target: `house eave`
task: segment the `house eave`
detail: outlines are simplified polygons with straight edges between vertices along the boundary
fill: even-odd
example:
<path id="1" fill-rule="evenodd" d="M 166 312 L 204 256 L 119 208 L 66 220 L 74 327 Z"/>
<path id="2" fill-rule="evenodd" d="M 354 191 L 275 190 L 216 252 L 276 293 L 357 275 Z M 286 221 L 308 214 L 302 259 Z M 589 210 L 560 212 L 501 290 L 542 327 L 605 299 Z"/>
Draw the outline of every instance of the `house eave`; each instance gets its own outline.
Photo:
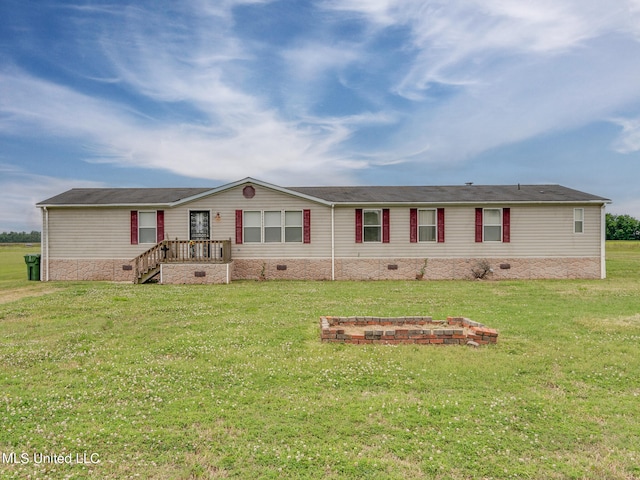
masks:
<path id="1" fill-rule="evenodd" d="M 133 207 L 140 208 L 170 208 L 173 204 L 163 203 L 124 203 L 102 204 L 50 204 L 38 203 L 35 207 L 42 208 L 129 208 Z"/>
<path id="2" fill-rule="evenodd" d="M 612 200 L 598 200 L 580 201 L 576 200 L 566 201 L 498 201 L 448 202 L 444 201 L 440 202 L 425 201 L 417 202 L 331 202 L 295 192 L 279 187 L 277 191 L 324 205 L 328 207 L 381 207 L 386 206 L 390 207 L 449 206 L 505 205 L 590 205 L 599 206 L 611 204 Z M 177 206 L 193 202 L 207 196 L 216 194 L 239 185 L 234 185 L 224 189 L 215 189 L 193 197 L 170 203 L 123 203 L 101 204 L 35 204 L 39 208 L 173 208 Z M 259 185 L 269 188 L 261 183 L 251 181 L 242 183 Z"/>
<path id="3" fill-rule="evenodd" d="M 488 201 L 481 200 L 477 201 L 466 201 L 462 202 L 440 201 L 399 202 L 332 202 L 337 207 L 358 207 L 373 206 L 380 207 L 384 206 L 395 207 L 420 206 L 466 206 L 489 205 L 589 205 L 600 206 L 613 203 L 611 200 L 568 200 L 564 201 L 556 200 L 543 201 L 501 200 L 492 200 Z"/>

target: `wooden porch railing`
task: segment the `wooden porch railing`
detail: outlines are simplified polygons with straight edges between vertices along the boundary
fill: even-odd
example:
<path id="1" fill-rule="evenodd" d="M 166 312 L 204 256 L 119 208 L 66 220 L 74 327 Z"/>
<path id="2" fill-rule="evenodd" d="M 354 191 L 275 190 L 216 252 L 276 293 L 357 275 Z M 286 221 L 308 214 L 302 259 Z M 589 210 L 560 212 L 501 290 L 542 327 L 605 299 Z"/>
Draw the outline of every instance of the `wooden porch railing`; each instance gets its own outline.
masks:
<path id="1" fill-rule="evenodd" d="M 229 263 L 231 260 L 231 240 L 177 240 L 165 240 L 155 245 L 135 258 L 133 261 L 137 281 L 150 272 L 158 268 L 161 263 Z"/>

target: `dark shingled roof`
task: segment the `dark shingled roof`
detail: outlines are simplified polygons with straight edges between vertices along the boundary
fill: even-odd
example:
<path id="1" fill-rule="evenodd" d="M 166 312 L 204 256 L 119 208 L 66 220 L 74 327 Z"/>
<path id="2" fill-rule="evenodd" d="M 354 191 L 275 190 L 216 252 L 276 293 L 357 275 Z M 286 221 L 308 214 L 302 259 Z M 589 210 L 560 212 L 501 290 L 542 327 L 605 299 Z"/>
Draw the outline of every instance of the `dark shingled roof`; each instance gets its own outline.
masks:
<path id="1" fill-rule="evenodd" d="M 378 186 L 374 187 L 364 186 L 342 187 L 291 187 L 288 189 L 336 203 L 435 203 L 522 202 L 608 202 L 608 199 L 575 190 L 558 185 L 465 185 L 463 186 Z"/>
<path id="2" fill-rule="evenodd" d="M 463 203 L 493 203 L 582 202 L 609 203 L 608 199 L 557 185 L 460 185 L 458 186 L 337 186 L 315 187 L 287 187 L 283 190 L 295 192 L 331 203 L 342 204 L 415 204 L 423 203 L 438 204 Z M 76 188 L 38 203 L 39 206 L 137 205 L 167 205 L 214 190 L 214 188 Z"/>
<path id="3" fill-rule="evenodd" d="M 211 188 L 75 188 L 68 191 L 38 203 L 38 205 L 137 205 L 168 204 L 211 190 Z"/>

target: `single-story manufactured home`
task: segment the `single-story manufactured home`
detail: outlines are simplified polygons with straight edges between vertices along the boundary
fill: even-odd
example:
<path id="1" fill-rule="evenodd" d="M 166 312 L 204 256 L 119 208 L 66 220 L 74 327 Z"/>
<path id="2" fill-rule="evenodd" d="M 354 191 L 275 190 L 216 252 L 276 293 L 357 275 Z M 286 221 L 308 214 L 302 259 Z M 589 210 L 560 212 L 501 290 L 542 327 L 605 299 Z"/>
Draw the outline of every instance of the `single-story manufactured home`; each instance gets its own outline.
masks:
<path id="1" fill-rule="evenodd" d="M 41 280 L 104 280 L 143 283 L 153 279 L 162 283 L 226 283 L 238 279 L 372 280 L 377 279 L 462 279 L 605 278 L 605 206 L 611 200 L 558 185 L 362 186 L 283 187 L 250 178 L 213 188 L 82 188 L 70 190 L 36 204 L 42 212 Z"/>

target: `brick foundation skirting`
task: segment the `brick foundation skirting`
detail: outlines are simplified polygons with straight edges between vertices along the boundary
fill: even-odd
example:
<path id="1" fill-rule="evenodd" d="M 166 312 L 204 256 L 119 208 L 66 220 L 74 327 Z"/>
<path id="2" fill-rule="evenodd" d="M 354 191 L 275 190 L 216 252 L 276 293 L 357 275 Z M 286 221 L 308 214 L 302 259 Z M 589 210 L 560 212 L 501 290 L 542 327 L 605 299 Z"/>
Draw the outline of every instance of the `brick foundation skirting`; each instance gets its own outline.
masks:
<path id="1" fill-rule="evenodd" d="M 449 317 L 445 320 L 434 320 L 430 317 L 419 316 L 415 317 L 343 317 L 325 316 L 320 318 L 321 341 L 329 343 L 372 344 L 401 344 L 468 345 L 475 346 L 497 343 L 498 333 L 495 329 L 488 328 L 482 324 L 463 317 Z"/>
<path id="2" fill-rule="evenodd" d="M 475 279 L 474 270 L 478 270 L 479 263 L 486 262 L 491 270 L 484 278 L 497 280 L 516 279 L 561 279 L 574 278 L 593 279 L 601 278 L 600 257 L 558 258 L 506 258 L 442 258 L 414 259 L 400 258 L 366 259 L 359 258 L 347 259 L 336 259 L 336 280 L 389 280 L 398 279 L 402 280 L 413 279 L 436 280 Z"/>
<path id="3" fill-rule="evenodd" d="M 130 259 L 51 259 L 49 262 L 49 280 L 54 281 L 85 281 L 89 280 L 98 281 L 114 281 L 121 282 L 134 281 L 134 276 L 133 265 Z M 42 261 L 41 266 L 42 274 L 42 278 L 46 280 L 46 262 Z"/>
<path id="4" fill-rule="evenodd" d="M 505 258 L 471 258 L 467 259 L 453 258 L 340 258 L 335 260 L 335 280 L 432 280 L 475 279 L 474 272 L 482 261 L 491 269 L 484 278 L 494 280 L 523 279 L 601 279 L 601 265 L 599 257 L 560 258 Z M 280 258 L 276 259 L 234 259 L 229 268 L 230 280 L 250 279 L 257 280 L 331 280 L 331 258 L 312 259 Z M 49 280 L 85 280 L 134 281 L 131 259 L 49 259 Z M 198 272 L 205 272 L 204 276 L 195 276 L 194 271 L 188 269 L 180 273 L 167 270 L 163 283 L 226 283 L 220 281 L 219 265 L 210 264 L 215 269 L 208 273 L 207 268 L 198 268 Z M 41 266 L 42 278 L 46 280 L 46 263 L 43 258 Z M 224 272 L 226 278 L 226 266 Z"/>
<path id="5" fill-rule="evenodd" d="M 445 258 L 386 258 L 374 259 L 352 258 L 335 260 L 335 280 L 410 280 L 414 279 L 435 280 L 468 279 L 476 278 L 473 272 L 481 262 L 486 262 L 493 269 L 484 278 L 493 280 L 516 279 L 555 279 L 578 278 L 591 279 L 600 278 L 600 257 L 560 258 L 475 258 L 471 259 Z M 232 279 L 252 279 L 327 280 L 331 279 L 331 259 L 292 259 L 282 258 L 280 259 L 234 259 L 235 266 Z"/>
<path id="6" fill-rule="evenodd" d="M 160 280 L 161 284 L 225 284 L 230 282 L 232 272 L 234 267 L 233 262 L 227 264 L 193 263 L 176 264 L 178 263 L 167 263 L 161 265 Z"/>
<path id="7" fill-rule="evenodd" d="M 233 259 L 234 269 L 232 279 L 237 280 L 243 279 L 264 280 L 331 280 L 331 259 L 310 259 L 288 258 L 281 258 L 279 259 Z"/>

